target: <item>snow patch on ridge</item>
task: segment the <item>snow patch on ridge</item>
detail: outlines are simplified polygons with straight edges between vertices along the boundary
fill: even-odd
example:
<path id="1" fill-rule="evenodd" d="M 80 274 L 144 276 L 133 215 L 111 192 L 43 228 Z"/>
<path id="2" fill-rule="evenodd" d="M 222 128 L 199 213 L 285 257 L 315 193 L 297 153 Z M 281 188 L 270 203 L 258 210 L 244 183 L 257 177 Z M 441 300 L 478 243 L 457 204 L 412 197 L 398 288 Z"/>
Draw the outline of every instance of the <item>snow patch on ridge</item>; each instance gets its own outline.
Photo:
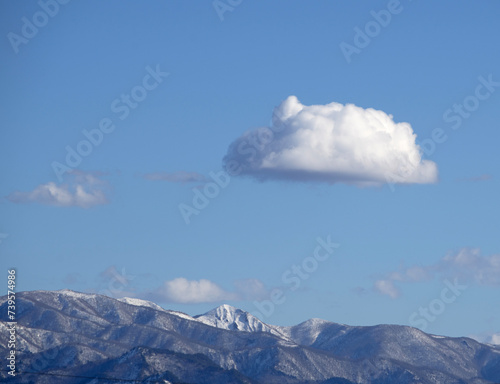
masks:
<path id="1" fill-rule="evenodd" d="M 67 289 L 57 290 L 56 292 L 64 295 L 67 296 L 79 299 L 85 299 L 94 298 L 98 295 L 94 294 L 88 293 L 82 293 L 74 291 Z M 51 291 L 47 291 L 45 292 L 49 292 Z"/>
<path id="2" fill-rule="evenodd" d="M 170 314 L 171 314 L 181 318 L 193 321 L 196 321 L 196 319 L 189 315 L 182 312 L 171 310 L 165 310 Z"/>
<path id="3" fill-rule="evenodd" d="M 118 299 L 118 301 L 123 302 L 127 304 L 136 306 L 147 307 L 162 311 L 166 310 L 154 303 L 149 301 L 135 298 L 125 297 L 123 298 Z"/>

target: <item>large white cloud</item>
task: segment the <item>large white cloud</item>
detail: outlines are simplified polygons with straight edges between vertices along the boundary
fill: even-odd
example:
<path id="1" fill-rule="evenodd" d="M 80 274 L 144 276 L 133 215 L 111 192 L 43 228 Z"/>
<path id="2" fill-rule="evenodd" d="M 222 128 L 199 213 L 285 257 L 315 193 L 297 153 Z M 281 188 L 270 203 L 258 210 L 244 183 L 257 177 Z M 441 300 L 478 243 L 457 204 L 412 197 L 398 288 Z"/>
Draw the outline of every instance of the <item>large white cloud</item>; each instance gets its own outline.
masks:
<path id="1" fill-rule="evenodd" d="M 416 136 L 408 123 L 395 123 L 391 116 L 382 111 L 369 108 L 365 109 L 351 104 L 344 105 L 335 102 L 325 105 L 304 106 L 295 96 L 290 96 L 274 110 L 271 127 L 262 127 L 248 131 L 231 144 L 224 159 L 225 168 L 230 174 L 250 175 L 260 180 L 277 179 L 300 181 L 320 181 L 330 183 L 340 182 L 362 186 L 389 183 L 432 183 L 437 181 L 437 167 L 434 162 L 422 159 L 420 147 L 415 143 Z"/>

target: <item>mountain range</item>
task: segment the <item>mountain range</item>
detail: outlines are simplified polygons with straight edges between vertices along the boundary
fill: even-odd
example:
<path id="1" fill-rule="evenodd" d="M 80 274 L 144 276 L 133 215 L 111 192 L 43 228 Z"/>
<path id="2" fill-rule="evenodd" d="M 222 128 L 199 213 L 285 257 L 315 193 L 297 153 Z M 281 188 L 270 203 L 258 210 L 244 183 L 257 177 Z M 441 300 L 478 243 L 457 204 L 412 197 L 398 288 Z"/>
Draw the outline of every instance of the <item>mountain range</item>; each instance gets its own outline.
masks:
<path id="1" fill-rule="evenodd" d="M 50 384 L 69 383 L 207 383 L 323 384 L 386 383 L 417 384 L 437 383 L 444 384 L 475 384 L 500 383 L 500 346 L 483 344 L 466 337 L 453 338 L 428 334 L 411 327 L 395 325 L 350 326 L 313 318 L 295 326 L 279 326 L 267 324 L 247 312 L 228 305 L 222 305 L 202 315 L 192 317 L 184 313 L 165 309 L 151 302 L 130 298 L 116 299 L 101 295 L 62 290 L 21 292 L 16 297 L 16 377 L 7 375 L 6 360 L 9 352 L 6 341 L 0 345 L 0 353 L 4 362 L 0 372 L 1 382 Z M 0 333 L 4 341 L 8 339 L 7 308 L 7 295 L 0 298 Z"/>

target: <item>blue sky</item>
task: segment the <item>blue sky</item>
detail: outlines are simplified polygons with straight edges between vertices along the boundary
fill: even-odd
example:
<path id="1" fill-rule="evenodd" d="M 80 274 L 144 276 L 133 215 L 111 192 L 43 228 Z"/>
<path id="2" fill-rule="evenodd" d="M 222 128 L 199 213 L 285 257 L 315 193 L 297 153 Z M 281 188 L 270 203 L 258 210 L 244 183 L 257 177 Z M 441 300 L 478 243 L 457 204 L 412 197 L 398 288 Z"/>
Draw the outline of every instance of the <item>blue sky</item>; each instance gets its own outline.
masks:
<path id="1" fill-rule="evenodd" d="M 225 302 L 260 315 L 268 323 L 290 325 L 315 317 L 355 325 L 393 323 L 419 326 L 429 332 L 454 336 L 474 335 L 485 340 L 500 331 L 499 288 L 500 284 L 498 130 L 500 92 L 499 3 L 390 1 L 356 3 L 279 1 L 271 2 L 230 1 L 210 2 L 54 1 L 38 2 L 5 1 L 0 5 L 1 115 L 1 269 L 17 268 L 19 290 L 64 289 L 153 299 L 165 307 L 197 315 Z M 204 195 L 208 187 L 209 203 L 186 221 L 179 208 L 193 205 L 194 191 Z M 258 133 L 265 132 L 255 150 L 257 161 L 237 152 L 236 145 Z M 221 186 L 214 187 L 210 174 L 224 172 L 224 160 L 235 159 L 242 167 L 239 175 L 221 176 Z M 313 258 L 320 237 L 339 245 L 322 260 Z M 78 149 L 85 154 L 77 158 L 67 162 L 67 153 Z M 294 265 L 310 270 L 306 278 L 291 270 Z M 298 278 L 295 285 L 282 276 Z M 281 115 L 283 132 L 276 130 Z"/>

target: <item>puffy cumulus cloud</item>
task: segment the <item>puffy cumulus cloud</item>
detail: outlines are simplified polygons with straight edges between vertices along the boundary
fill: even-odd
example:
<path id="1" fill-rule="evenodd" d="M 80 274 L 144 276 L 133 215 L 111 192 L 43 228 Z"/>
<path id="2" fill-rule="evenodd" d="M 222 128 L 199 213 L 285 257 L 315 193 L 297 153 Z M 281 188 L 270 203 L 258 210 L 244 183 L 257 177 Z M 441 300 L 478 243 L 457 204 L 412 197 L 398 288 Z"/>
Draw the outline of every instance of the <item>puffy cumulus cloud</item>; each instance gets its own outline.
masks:
<path id="1" fill-rule="evenodd" d="M 234 300 L 236 295 L 224 290 L 214 282 L 205 279 L 195 280 L 188 280 L 185 278 L 180 277 L 169 281 L 164 282 L 163 286 L 156 291 L 156 294 L 161 301 L 180 303 L 195 303 L 214 302 L 228 300 Z"/>
<path id="2" fill-rule="evenodd" d="M 207 279 L 193 280 L 189 280 L 183 277 L 179 277 L 172 280 L 166 281 L 158 288 L 152 292 L 140 294 L 141 296 L 149 300 L 168 303 L 170 302 L 187 304 L 204 303 L 233 300 L 231 301 L 249 300 L 256 300 L 266 296 L 268 293 L 261 281 L 257 279 L 250 279 L 238 280 L 234 282 L 235 287 L 235 291 L 226 291 L 217 284 Z"/>
<path id="3" fill-rule="evenodd" d="M 95 173 L 87 173 L 80 171 L 74 171 L 68 176 L 69 182 L 61 184 L 50 182 L 39 185 L 29 192 L 16 191 L 8 195 L 7 199 L 14 203 L 36 203 L 64 207 L 76 206 L 83 208 L 88 208 L 98 205 L 107 204 L 108 200 L 104 192 L 104 188 L 108 185 L 97 177 L 101 174 Z"/>
<path id="4" fill-rule="evenodd" d="M 351 104 L 343 105 L 335 102 L 325 105 L 304 106 L 295 96 L 290 96 L 275 109 L 271 126 L 254 129 L 246 132 L 229 146 L 228 151 L 223 160 L 226 170 L 233 175 L 247 175 L 262 180 L 277 179 L 299 181 L 319 181 L 333 184 L 339 182 L 361 186 L 378 185 L 385 183 L 432 183 L 437 181 L 437 167 L 434 162 L 422 159 L 420 147 L 415 143 L 416 136 L 408 123 L 395 123 L 392 116 L 382 111 L 369 108 L 365 109 Z"/>
<path id="5" fill-rule="evenodd" d="M 195 182 L 201 182 L 203 183 L 207 181 L 207 178 L 203 175 L 196 172 L 191 172 L 180 171 L 176 172 L 166 172 L 150 173 L 143 175 L 144 179 L 156 181 L 165 181 L 175 183 L 181 183 L 183 184 Z"/>
<path id="6" fill-rule="evenodd" d="M 374 291 L 388 296 L 392 298 L 396 298 L 401 294 L 395 283 L 406 283 L 419 282 L 436 278 L 447 279 L 457 279 L 463 283 L 491 286 L 500 286 L 500 254 L 486 256 L 482 256 L 479 249 L 471 248 L 462 248 L 456 252 L 450 253 L 443 257 L 436 263 L 425 266 L 413 266 L 393 271 L 375 282 L 373 286 Z"/>

